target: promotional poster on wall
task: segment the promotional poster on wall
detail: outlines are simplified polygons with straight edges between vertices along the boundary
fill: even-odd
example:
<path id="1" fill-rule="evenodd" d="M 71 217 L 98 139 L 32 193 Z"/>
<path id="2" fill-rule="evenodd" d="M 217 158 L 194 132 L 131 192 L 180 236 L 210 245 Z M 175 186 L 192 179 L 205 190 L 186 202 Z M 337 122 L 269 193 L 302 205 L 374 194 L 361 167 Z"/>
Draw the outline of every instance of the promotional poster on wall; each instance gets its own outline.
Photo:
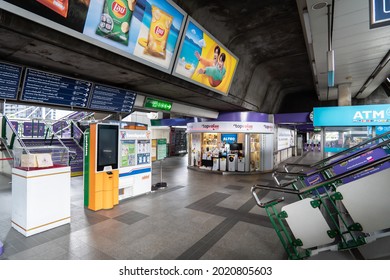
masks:
<path id="1" fill-rule="evenodd" d="M 134 166 L 136 165 L 135 148 L 135 140 L 122 140 L 121 143 L 121 167 Z"/>
<path id="2" fill-rule="evenodd" d="M 215 91 L 224 95 L 228 94 L 236 69 L 238 62 L 238 58 L 234 55 L 206 31 L 191 18 L 189 16 L 184 33 L 184 37 L 181 43 L 177 60 L 174 67 L 173 74 L 174 75 L 197 84 L 210 90 Z"/>

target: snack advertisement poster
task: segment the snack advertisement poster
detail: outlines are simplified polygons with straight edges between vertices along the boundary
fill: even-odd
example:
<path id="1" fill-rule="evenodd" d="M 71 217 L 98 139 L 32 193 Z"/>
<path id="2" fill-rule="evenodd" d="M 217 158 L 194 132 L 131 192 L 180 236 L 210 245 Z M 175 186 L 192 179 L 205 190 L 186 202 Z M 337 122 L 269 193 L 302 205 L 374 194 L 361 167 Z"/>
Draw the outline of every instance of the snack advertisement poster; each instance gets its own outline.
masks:
<path id="1" fill-rule="evenodd" d="M 90 3 L 83 33 L 88 36 L 125 53 L 130 54 L 140 59 L 144 63 L 151 66 L 156 65 L 169 72 L 172 67 L 174 59 L 184 23 L 186 14 L 179 8 L 169 1 L 165 0 L 92 0 Z"/>
<path id="2" fill-rule="evenodd" d="M 197 84 L 206 88 L 224 95 L 228 94 L 236 69 L 238 62 L 238 58 L 198 25 L 193 19 L 189 18 L 187 25 L 184 31 L 184 36 L 179 51 L 178 57 L 173 70 L 173 75 Z"/>
<path id="3" fill-rule="evenodd" d="M 4 0 L 24 10 L 19 11 L 7 4 L 0 3 L 0 7 L 72 36 L 111 51 L 118 54 L 168 73 L 171 73 L 187 14 L 171 0 L 23 0 Z M 60 25 L 49 24 L 43 18 L 48 19 Z M 24 11 L 32 13 L 41 17 L 36 17 Z"/>

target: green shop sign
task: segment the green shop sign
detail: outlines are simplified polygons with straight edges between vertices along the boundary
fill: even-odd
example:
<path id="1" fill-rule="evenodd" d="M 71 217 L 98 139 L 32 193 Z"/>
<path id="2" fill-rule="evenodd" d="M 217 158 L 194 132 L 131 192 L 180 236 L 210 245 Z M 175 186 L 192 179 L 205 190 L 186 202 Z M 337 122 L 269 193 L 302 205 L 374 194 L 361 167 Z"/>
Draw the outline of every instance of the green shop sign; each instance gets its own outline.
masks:
<path id="1" fill-rule="evenodd" d="M 170 102 L 154 99 L 146 97 L 144 104 L 144 107 L 147 108 L 157 109 L 159 110 L 170 111 L 172 107 L 172 103 Z"/>

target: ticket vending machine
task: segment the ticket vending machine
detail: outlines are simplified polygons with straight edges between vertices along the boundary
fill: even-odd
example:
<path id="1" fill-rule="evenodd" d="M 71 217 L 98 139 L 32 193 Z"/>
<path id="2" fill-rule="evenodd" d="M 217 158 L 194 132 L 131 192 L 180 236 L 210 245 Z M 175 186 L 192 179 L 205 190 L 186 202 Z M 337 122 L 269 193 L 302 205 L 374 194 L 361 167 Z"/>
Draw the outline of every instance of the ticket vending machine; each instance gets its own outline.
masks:
<path id="1" fill-rule="evenodd" d="M 228 154 L 228 159 L 227 157 L 228 165 L 228 171 L 236 171 L 237 169 L 237 154 Z"/>
<path id="2" fill-rule="evenodd" d="M 119 203 L 118 198 L 119 173 L 118 166 L 118 149 L 119 143 L 118 139 L 119 133 L 119 126 L 111 124 L 91 124 L 89 130 L 86 131 L 84 141 L 84 205 L 90 209 L 95 211 L 103 209 L 108 209 L 112 208 Z"/>

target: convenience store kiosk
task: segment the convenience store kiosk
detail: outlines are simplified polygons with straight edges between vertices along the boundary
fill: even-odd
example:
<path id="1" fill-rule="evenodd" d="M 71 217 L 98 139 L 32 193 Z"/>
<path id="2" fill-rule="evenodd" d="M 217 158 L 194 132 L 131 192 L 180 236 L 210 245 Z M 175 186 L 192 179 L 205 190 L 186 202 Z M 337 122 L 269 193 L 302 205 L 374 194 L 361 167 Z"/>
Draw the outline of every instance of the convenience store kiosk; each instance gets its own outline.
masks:
<path id="1" fill-rule="evenodd" d="M 189 136 L 189 155 L 188 168 L 200 170 L 204 169 L 217 172 L 245 172 L 249 173 L 254 172 L 267 172 L 273 170 L 274 130 L 274 124 L 267 122 L 257 122 L 241 121 L 239 118 L 238 121 L 193 122 L 187 124 L 187 132 Z M 246 114 L 239 114 L 240 116 Z"/>

